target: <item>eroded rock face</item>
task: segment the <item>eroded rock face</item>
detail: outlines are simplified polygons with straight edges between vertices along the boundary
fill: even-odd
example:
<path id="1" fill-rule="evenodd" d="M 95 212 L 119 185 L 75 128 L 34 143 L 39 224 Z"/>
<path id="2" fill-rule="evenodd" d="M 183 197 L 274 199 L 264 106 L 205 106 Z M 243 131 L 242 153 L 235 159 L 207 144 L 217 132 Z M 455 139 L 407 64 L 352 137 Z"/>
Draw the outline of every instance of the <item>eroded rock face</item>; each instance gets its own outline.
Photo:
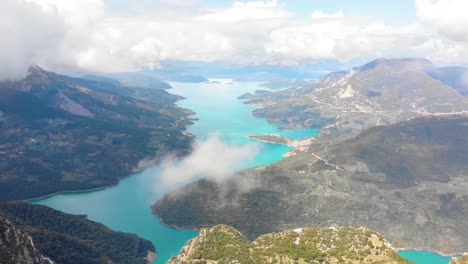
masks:
<path id="1" fill-rule="evenodd" d="M 30 236 L 19 227 L 3 216 L 0 216 L 0 264 L 50 264 L 54 262 L 40 253 L 35 246 L 32 237 Z"/>
<path id="2" fill-rule="evenodd" d="M 298 261 L 302 263 L 384 263 L 390 264 L 411 263 L 397 254 L 381 235 L 364 227 L 349 227 L 345 228 L 335 227 L 311 228 L 302 228 L 263 235 L 250 244 L 238 230 L 225 225 L 219 225 L 211 228 L 202 229 L 199 236 L 189 241 L 177 256 L 166 262 L 170 264 L 215 263 L 247 263 L 251 264 L 270 263 L 294 263 Z"/>

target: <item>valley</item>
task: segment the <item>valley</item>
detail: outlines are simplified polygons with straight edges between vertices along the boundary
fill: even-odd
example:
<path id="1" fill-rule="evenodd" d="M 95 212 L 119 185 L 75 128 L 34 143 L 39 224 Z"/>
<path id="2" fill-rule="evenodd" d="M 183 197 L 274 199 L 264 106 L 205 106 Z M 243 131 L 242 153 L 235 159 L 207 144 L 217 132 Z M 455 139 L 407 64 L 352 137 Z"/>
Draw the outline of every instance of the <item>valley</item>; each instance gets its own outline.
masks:
<path id="1" fill-rule="evenodd" d="M 389 264 L 468 264 L 468 27 L 468 0 L 343 1 L 245 0 L 0 0 L 0 209 L 0 264 Z"/>
<path id="2" fill-rule="evenodd" d="M 229 145 L 257 144 L 260 151 L 253 161 L 238 167 L 238 176 L 214 183 L 208 179 L 196 180 L 192 184 L 161 190 L 157 186 L 164 183 L 160 177 L 164 169 L 158 166 L 148 168 L 133 176 L 121 180 L 117 186 L 103 190 L 60 194 L 29 201 L 34 204 L 43 204 L 67 213 L 86 215 L 91 220 L 98 221 L 115 230 L 133 233 L 154 243 L 158 256 L 155 263 L 162 263 L 179 252 L 184 243 L 198 234 L 192 229 L 177 230 L 167 226 L 200 228 L 217 224 L 229 224 L 242 231 L 251 240 L 262 234 L 299 227 L 340 225 L 344 226 L 364 224 L 384 234 L 396 247 L 428 249 L 449 254 L 458 253 L 456 243 L 465 243 L 457 232 L 446 237 L 447 244 L 426 244 L 424 238 L 447 231 L 443 223 L 458 224 L 458 217 L 463 217 L 463 178 L 465 151 L 463 116 L 452 116 L 433 118 L 425 117 L 391 126 L 380 126 L 367 130 L 365 121 L 361 126 L 341 126 L 341 122 L 321 127 L 321 133 L 311 128 L 322 125 L 305 125 L 301 118 L 281 117 L 289 112 L 277 112 L 279 120 L 267 118 L 271 123 L 253 116 L 263 109 L 243 104 L 239 97 L 257 106 L 269 107 L 300 91 L 305 92 L 303 87 L 286 90 L 258 92 L 260 83 L 234 83 L 230 80 L 217 79 L 204 83 L 170 83 L 174 97 L 180 100 L 176 105 L 188 109 L 182 124 L 190 125 L 185 136 L 195 135 L 197 141 L 203 141 L 214 133 L 220 135 L 223 142 Z M 420 215 L 414 206 L 428 199 L 433 202 L 421 212 L 438 208 L 435 215 Z M 391 219 L 408 227 L 395 229 L 391 223 L 384 223 L 378 219 Z M 452 101 L 464 108 L 464 97 L 455 96 Z M 151 213 L 150 206 L 157 200 L 152 210 L 162 218 L 160 222 Z M 433 263 L 447 263 L 449 259 L 433 254 L 441 260 Z M 444 139 L 441 127 L 447 127 L 450 133 Z M 442 166 L 447 178 L 437 179 Z M 408 251 L 418 258 L 427 252 Z M 435 226 L 426 227 L 427 219 L 435 220 Z M 245 190 L 239 182 L 247 182 L 252 185 Z M 391 158 L 396 149 L 404 156 Z M 382 147 L 375 149 L 365 147 L 383 143 Z M 218 207 L 220 197 L 229 202 Z M 435 191 L 439 195 L 428 197 L 423 195 Z M 409 214 L 398 215 L 398 220 L 392 219 L 402 210 Z M 449 191 L 445 190 L 447 182 L 453 185 Z M 416 247 L 408 246 L 408 237 Z M 278 126 L 287 124 L 288 131 Z M 414 164 L 424 164 L 414 170 Z M 463 154 L 456 158 L 452 152 Z M 394 122 L 405 119 L 401 115 Z M 433 164 L 432 158 L 441 162 Z M 400 168 L 392 175 L 393 168 Z M 296 101 L 288 101 L 292 107 Z M 401 136 L 397 131 L 406 131 Z"/>
<path id="3" fill-rule="evenodd" d="M 161 167 L 155 166 L 124 179 L 115 187 L 97 191 L 58 194 L 50 197 L 29 201 L 30 203 L 46 205 L 67 213 L 87 215 L 88 219 L 102 223 L 114 230 L 132 233 L 150 241 L 155 245 L 158 257 L 154 263 L 163 263 L 171 257 L 177 255 L 184 244 L 199 233 L 191 229 L 179 230 L 165 226 L 151 213 L 151 206 L 154 201 L 160 198 L 170 190 L 160 190 L 156 187 L 161 184 Z M 236 145 L 254 144 L 259 147 L 260 153 L 248 164 L 242 164 L 241 169 L 268 164 L 281 160 L 284 154 L 293 148 L 283 145 L 259 142 L 246 137 L 247 134 L 264 134 L 277 133 L 292 138 L 298 139 L 317 135 L 319 131 L 310 129 L 302 130 L 278 130 L 276 125 L 269 124 L 264 120 L 253 117 L 251 113 L 254 108 L 244 104 L 236 98 L 241 94 L 258 89 L 258 83 L 240 83 L 222 85 L 226 81 L 217 79 L 217 83 L 181 83 L 171 82 L 171 92 L 187 98 L 176 103 L 180 107 L 193 110 L 196 114 L 192 117 L 198 119 L 187 129 L 190 133 L 196 136 L 196 140 L 203 140 L 213 133 L 221 134 L 224 143 Z"/>

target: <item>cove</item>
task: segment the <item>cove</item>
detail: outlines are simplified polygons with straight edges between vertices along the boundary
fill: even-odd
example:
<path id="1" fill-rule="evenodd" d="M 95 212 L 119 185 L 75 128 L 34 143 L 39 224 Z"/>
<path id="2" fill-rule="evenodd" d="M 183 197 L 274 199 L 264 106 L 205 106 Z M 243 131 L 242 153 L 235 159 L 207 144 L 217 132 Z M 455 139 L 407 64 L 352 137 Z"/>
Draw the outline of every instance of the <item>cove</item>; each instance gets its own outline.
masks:
<path id="1" fill-rule="evenodd" d="M 117 186 L 102 190 L 59 194 L 46 198 L 28 201 L 34 204 L 42 204 L 67 213 L 87 215 L 89 219 L 102 223 L 114 230 L 132 233 L 151 241 L 157 249 L 158 257 L 154 263 L 158 264 L 163 263 L 173 255 L 177 255 L 184 244 L 190 239 L 196 236 L 197 232 L 193 230 L 179 230 L 162 225 L 157 217 L 152 214 L 150 206 L 166 193 L 157 188 L 160 168 L 156 166 L 122 180 Z M 233 83 L 229 80 L 217 80 L 211 83 L 171 83 L 172 88 L 170 92 L 187 98 L 178 102 L 179 106 L 193 110 L 196 114 L 197 121 L 188 129 L 199 141 L 214 133 L 218 133 L 227 144 L 257 144 L 260 150 L 255 159 L 248 164 L 244 164 L 240 169 L 273 163 L 283 158 L 283 154 L 290 150 L 290 147 L 278 144 L 272 144 L 261 142 L 247 138 L 245 134 L 265 134 L 276 133 L 298 139 L 305 136 L 315 136 L 320 131 L 314 130 L 292 130 L 286 131 L 278 130 L 276 125 L 269 124 L 264 120 L 253 117 L 251 113 L 254 108 L 244 104 L 237 97 L 247 92 L 252 92 L 260 88 L 259 83 Z"/>

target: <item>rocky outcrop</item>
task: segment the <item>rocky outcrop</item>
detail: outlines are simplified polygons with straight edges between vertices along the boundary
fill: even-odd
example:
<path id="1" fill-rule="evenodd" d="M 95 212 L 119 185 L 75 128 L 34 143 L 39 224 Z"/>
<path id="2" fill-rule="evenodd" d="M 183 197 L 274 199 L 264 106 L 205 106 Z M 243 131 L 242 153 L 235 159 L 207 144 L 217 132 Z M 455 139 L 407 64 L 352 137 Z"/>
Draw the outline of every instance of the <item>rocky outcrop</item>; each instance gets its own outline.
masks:
<path id="1" fill-rule="evenodd" d="M 70 264 L 100 264 L 105 263 L 122 264 L 133 263 L 137 264 L 150 263 L 155 259 L 156 251 L 151 242 L 132 234 L 114 231 L 99 223 L 89 220 L 83 215 L 76 215 L 66 214 L 45 206 L 22 203 L 0 203 L 0 214 L 10 227 L 12 222 L 19 226 L 15 228 L 8 227 L 2 232 L 6 238 L 7 248 L 13 248 L 13 251 L 9 250 L 12 259 L 28 259 L 24 262 L 2 262 L 0 257 L 0 264 L 45 263 L 35 261 L 41 259 L 37 252 L 44 254 L 57 263 Z M 25 245 L 20 247 L 17 245 Z"/>
<path id="2" fill-rule="evenodd" d="M 31 236 L 20 227 L 1 215 L 0 218 L 0 264 L 52 264 L 54 262 L 40 253 L 36 247 Z"/>
<path id="3" fill-rule="evenodd" d="M 390 264 L 411 263 L 397 254 L 381 235 L 364 227 L 345 227 L 303 228 L 268 234 L 261 236 L 250 244 L 241 233 L 232 227 L 221 225 L 210 228 L 202 229 L 198 237 L 191 240 L 184 246 L 179 255 L 169 260 L 166 264 L 225 263 L 246 263 L 250 264 L 273 263 L 382 263 Z"/>
<path id="4" fill-rule="evenodd" d="M 464 255 L 464 256 L 457 258 L 451 259 L 453 260 L 449 263 L 451 264 L 468 264 L 468 255 Z"/>

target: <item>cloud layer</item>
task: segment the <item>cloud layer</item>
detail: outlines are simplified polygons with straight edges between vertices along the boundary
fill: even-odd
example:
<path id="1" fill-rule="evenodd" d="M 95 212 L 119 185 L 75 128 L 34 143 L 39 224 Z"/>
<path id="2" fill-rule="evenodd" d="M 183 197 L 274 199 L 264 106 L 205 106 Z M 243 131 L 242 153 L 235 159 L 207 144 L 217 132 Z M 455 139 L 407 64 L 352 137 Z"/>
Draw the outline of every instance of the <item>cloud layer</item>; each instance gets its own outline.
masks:
<path id="1" fill-rule="evenodd" d="M 464 0 L 415 0 L 416 14 L 417 19 L 411 24 L 395 27 L 372 18 L 348 16 L 341 10 L 328 14 L 319 10 L 311 10 L 310 17 L 302 18 L 285 9 L 281 1 L 234 2 L 231 6 L 207 9 L 198 5 L 196 1 L 172 1 L 164 0 L 154 1 L 151 7 L 139 8 L 135 2 L 129 1 L 128 12 L 112 9 L 101 0 L 2 0 L 0 4 L 0 33 L 2 37 L 0 52 L 0 79 L 17 78 L 24 74 L 29 64 L 39 64 L 52 69 L 66 69 L 109 72 L 156 67 L 159 60 L 171 59 L 208 61 L 223 60 L 247 64 L 286 63 L 293 61 L 331 59 L 344 61 L 357 58 L 362 59 L 399 56 L 426 57 L 438 62 L 452 64 L 465 63 L 468 59 L 468 18 L 463 11 L 468 9 L 468 2 Z"/>

